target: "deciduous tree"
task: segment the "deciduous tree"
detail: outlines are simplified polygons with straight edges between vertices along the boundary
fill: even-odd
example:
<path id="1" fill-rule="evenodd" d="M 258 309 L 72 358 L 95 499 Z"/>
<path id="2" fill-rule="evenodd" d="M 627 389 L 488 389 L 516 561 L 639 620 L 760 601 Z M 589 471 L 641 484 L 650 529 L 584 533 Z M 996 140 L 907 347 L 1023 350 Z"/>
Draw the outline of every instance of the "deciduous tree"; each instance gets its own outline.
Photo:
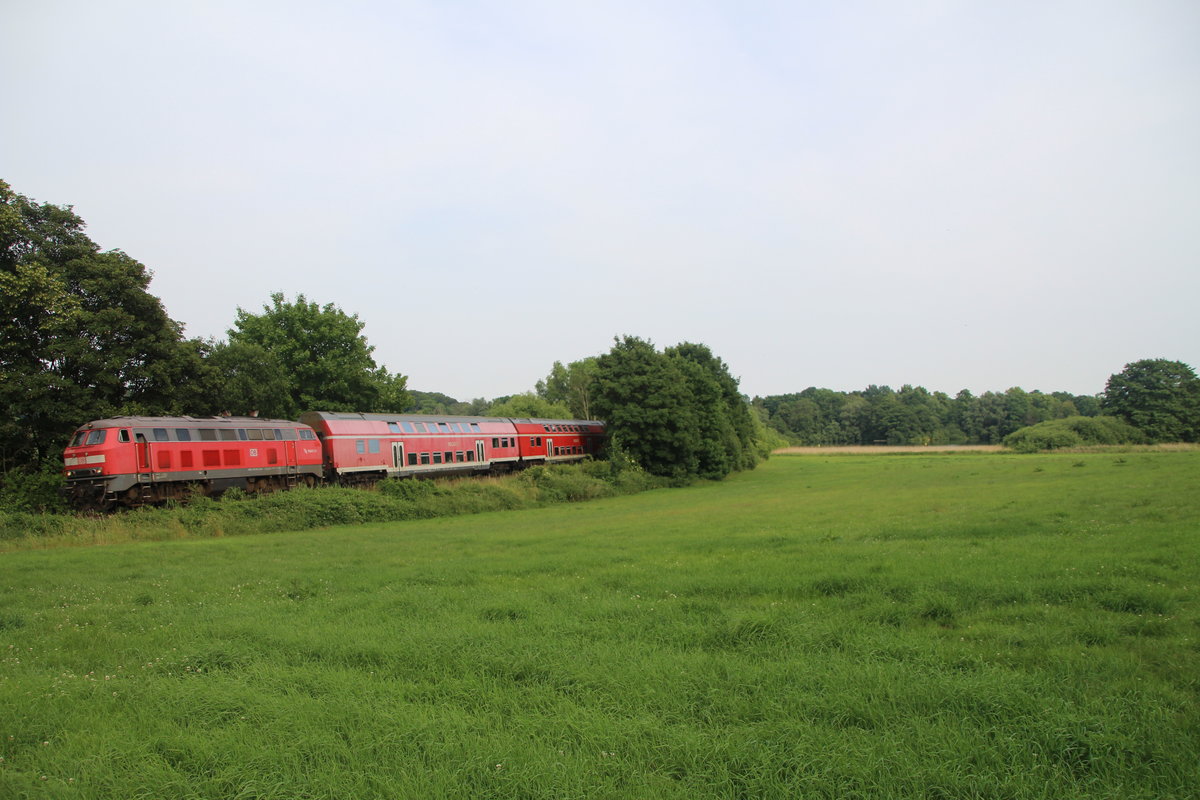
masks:
<path id="1" fill-rule="evenodd" d="M 235 327 L 228 332 L 230 347 L 257 347 L 279 365 L 287 379 L 288 413 L 311 410 L 385 412 L 403 412 L 411 403 L 404 376 L 390 373 L 376 364 L 372 356 L 373 348 L 362 334 L 363 322 L 332 304 L 321 306 L 300 294 L 293 303 L 286 301 L 282 293 L 274 293 L 258 315 L 238 308 Z"/>
<path id="2" fill-rule="evenodd" d="M 1111 376 L 1107 382 L 1102 405 L 1105 412 L 1123 419 L 1141 431 L 1153 441 L 1164 442 L 1182 441 L 1193 442 L 1200 440 L 1200 381 L 1191 367 L 1183 362 L 1163 359 L 1144 359 L 1126 365 L 1122 371 Z"/>
<path id="3" fill-rule="evenodd" d="M 0 405 L 7 411 L 0 420 L 0 460 L 5 468 L 36 462 L 55 454 L 74 427 L 90 420 L 123 413 L 161 414 L 177 410 L 178 387 L 189 379 L 195 350 L 181 341 L 181 326 L 168 317 L 159 299 L 147 291 L 151 275 L 142 264 L 119 250 L 103 251 L 84 233 L 84 221 L 69 208 L 34 202 L 0 181 Z"/>

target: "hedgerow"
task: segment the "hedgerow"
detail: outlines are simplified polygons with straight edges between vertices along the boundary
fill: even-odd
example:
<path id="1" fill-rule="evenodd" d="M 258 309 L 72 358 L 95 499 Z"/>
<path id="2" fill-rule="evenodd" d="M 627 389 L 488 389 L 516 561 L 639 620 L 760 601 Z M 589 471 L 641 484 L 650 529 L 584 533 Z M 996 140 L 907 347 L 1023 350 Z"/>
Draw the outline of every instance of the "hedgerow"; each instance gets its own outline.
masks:
<path id="1" fill-rule="evenodd" d="M 231 489 L 219 500 L 197 495 L 185 503 L 104 515 L 42 514 L 0 509 L 0 548 L 60 544 L 86 544 L 295 531 L 346 524 L 375 523 L 510 510 L 634 493 L 661 486 L 662 482 L 629 465 L 612 466 L 607 462 L 587 462 L 579 465 L 536 466 L 512 476 L 437 480 L 401 479 L 383 481 L 372 490 L 331 487 L 254 495 Z"/>
<path id="2" fill-rule="evenodd" d="M 1076 416 L 1046 421 L 1017 430 L 1004 438 L 1003 444 L 1016 452 L 1027 453 L 1049 450 L 1100 445 L 1115 445 L 1140 444 L 1146 441 L 1144 434 L 1121 420 L 1108 416 L 1091 417 Z"/>

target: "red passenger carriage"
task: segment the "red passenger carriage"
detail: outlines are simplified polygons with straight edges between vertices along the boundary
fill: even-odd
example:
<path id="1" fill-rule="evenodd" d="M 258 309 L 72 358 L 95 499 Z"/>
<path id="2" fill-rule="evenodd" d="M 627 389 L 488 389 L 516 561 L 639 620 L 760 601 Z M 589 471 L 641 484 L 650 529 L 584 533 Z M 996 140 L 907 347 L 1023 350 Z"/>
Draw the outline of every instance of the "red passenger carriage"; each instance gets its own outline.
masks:
<path id="1" fill-rule="evenodd" d="M 501 418 L 454 416 L 377 414 L 330 412 L 308 412 L 300 418 L 316 431 L 322 442 L 327 477 L 345 483 L 370 483 L 386 477 L 482 472 L 506 469 L 520 461 L 515 428 L 509 420 Z"/>

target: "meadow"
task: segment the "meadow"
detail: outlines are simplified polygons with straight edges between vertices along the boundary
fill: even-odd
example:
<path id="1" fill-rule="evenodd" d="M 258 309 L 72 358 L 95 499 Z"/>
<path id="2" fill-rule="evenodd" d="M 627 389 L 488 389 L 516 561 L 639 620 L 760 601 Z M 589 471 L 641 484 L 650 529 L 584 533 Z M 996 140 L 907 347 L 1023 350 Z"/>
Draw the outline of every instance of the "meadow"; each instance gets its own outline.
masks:
<path id="1" fill-rule="evenodd" d="M 129 798 L 1117 798 L 1193 798 L 1200 783 L 1200 452 L 1104 452 L 1045 455 L 980 454 L 783 456 L 725 481 L 548 507 L 275 533 L 0 552 L 0 797 Z"/>

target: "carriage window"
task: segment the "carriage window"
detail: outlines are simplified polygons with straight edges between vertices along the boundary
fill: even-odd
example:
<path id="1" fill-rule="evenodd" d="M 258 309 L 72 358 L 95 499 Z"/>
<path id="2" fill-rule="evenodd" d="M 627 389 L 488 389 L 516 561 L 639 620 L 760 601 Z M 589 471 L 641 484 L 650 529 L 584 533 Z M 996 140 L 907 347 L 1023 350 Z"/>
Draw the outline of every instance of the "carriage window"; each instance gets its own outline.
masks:
<path id="1" fill-rule="evenodd" d="M 493 448 L 497 448 L 500 446 L 500 442 L 499 438 L 494 437 L 492 440 L 492 446 Z"/>
<path id="2" fill-rule="evenodd" d="M 472 422 L 470 423 L 471 431 L 477 433 L 481 432 L 480 424 Z"/>
<path id="3" fill-rule="evenodd" d="M 448 424 L 444 422 L 439 422 L 437 424 L 441 432 L 445 433 L 449 433 L 450 429 Z"/>
<path id="4" fill-rule="evenodd" d="M 430 464 L 430 454 L 426 452 L 420 454 L 420 462 L 422 465 L 426 465 Z"/>
<path id="5" fill-rule="evenodd" d="M 404 431 L 408 433 L 415 433 L 414 429 L 413 424 L 407 421 L 403 421 L 402 424 Z"/>
<path id="6" fill-rule="evenodd" d="M 445 463 L 453 463 L 454 459 L 453 457 L 454 455 L 452 451 L 446 451 L 444 454 L 445 459 Z"/>
<path id="7" fill-rule="evenodd" d="M 418 422 L 415 424 L 416 432 L 425 433 L 427 432 L 424 423 Z"/>
<path id="8" fill-rule="evenodd" d="M 164 428 L 153 428 L 153 436 L 155 441 L 169 441 L 168 431 Z"/>
<path id="9" fill-rule="evenodd" d="M 407 456 L 409 466 L 416 466 L 418 462 L 418 457 L 416 453 L 408 453 Z"/>
<path id="10" fill-rule="evenodd" d="M 361 454 L 365 454 L 365 440 L 356 440 L 356 453 Z"/>
<path id="11" fill-rule="evenodd" d="M 190 429 L 176 429 L 175 432 L 177 440 L 181 442 L 186 442 L 191 441 Z"/>
<path id="12" fill-rule="evenodd" d="M 442 452 L 434 452 L 432 455 L 434 464 L 442 464 Z"/>
<path id="13" fill-rule="evenodd" d="M 380 453 L 380 440 L 376 439 L 372 439 L 368 441 L 368 449 L 369 453 L 376 454 Z"/>
<path id="14" fill-rule="evenodd" d="M 465 451 L 465 460 L 468 462 L 474 462 L 474 451 Z"/>
<path id="15" fill-rule="evenodd" d="M 399 426 L 396 422 L 388 422 L 387 425 L 390 432 L 397 434 L 401 433 Z"/>
<path id="16" fill-rule="evenodd" d="M 463 451 L 455 451 L 455 462 L 463 462 L 465 458 L 465 455 Z"/>

